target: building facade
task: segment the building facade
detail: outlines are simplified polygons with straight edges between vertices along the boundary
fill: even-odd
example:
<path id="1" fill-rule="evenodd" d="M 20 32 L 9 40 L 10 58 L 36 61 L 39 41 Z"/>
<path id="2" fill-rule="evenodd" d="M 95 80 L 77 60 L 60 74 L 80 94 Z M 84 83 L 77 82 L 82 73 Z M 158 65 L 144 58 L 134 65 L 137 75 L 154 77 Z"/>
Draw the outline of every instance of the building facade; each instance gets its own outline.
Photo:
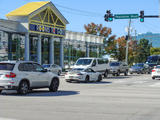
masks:
<path id="1" fill-rule="evenodd" d="M 81 33 L 69 31 L 66 30 L 66 25 L 69 23 L 54 5 L 52 2 L 46 2 L 32 2 L 25 5 L 7 14 L 6 16 L 8 20 L 0 19 L 0 60 L 29 60 L 38 62 L 40 64 L 46 64 L 51 63 L 49 64 L 55 63 L 60 65 L 63 67 L 65 62 L 70 63 L 68 62 L 73 61 L 79 57 L 84 57 L 87 56 L 88 58 L 93 51 L 97 57 L 100 56 L 100 50 L 103 43 L 103 37 Z M 82 51 L 82 53 L 79 52 Z"/>
<path id="2" fill-rule="evenodd" d="M 149 42 L 152 43 L 153 48 L 154 47 L 160 47 L 160 33 L 158 33 L 146 32 L 148 33 L 138 34 L 136 38 L 139 42 L 139 40 L 144 38 L 145 39 L 149 40 Z"/>

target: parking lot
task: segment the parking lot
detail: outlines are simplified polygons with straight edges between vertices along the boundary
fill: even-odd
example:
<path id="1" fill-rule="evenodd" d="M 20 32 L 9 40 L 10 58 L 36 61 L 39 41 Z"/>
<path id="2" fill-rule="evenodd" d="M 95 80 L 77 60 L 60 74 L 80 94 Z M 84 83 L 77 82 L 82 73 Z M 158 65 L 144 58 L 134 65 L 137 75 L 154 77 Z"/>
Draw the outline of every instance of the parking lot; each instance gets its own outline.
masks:
<path id="1" fill-rule="evenodd" d="M 59 91 L 55 93 L 49 92 L 48 93 L 48 89 L 41 89 L 35 90 L 25 96 L 21 96 L 16 94 L 0 95 L 0 120 L 45 120 L 53 119 L 56 120 L 160 120 L 160 103 L 159 101 L 160 97 L 159 93 L 160 89 L 160 80 L 152 80 L 150 75 L 146 74 L 134 74 L 127 76 L 120 75 L 122 76 L 114 77 L 110 76 L 109 78 L 105 79 L 101 82 L 81 83 L 69 83 L 65 82 L 63 76 L 60 77 L 61 81 Z"/>

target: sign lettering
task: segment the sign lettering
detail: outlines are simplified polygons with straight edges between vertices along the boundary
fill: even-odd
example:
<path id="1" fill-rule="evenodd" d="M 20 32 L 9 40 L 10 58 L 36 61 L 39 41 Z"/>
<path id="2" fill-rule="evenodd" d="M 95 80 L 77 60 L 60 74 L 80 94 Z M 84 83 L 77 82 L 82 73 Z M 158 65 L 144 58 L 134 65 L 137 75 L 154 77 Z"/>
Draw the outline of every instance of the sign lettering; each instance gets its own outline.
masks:
<path id="1" fill-rule="evenodd" d="M 29 24 L 29 30 L 38 32 L 47 33 L 58 35 L 63 35 L 64 37 L 65 33 L 65 30 L 61 28 L 50 27 L 41 25 Z"/>

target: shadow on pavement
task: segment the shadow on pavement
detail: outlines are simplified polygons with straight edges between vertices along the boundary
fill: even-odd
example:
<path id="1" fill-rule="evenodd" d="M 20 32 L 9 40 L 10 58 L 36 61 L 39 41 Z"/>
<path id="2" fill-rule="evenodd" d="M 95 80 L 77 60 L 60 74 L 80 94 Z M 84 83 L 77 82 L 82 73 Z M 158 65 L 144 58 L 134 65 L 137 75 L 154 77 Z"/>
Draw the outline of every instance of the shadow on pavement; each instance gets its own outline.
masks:
<path id="1" fill-rule="evenodd" d="M 79 84 L 111 84 L 112 82 L 105 81 L 97 82 L 87 82 L 89 83 L 84 82 L 72 81 L 68 83 Z"/>
<path id="2" fill-rule="evenodd" d="M 114 76 L 106 78 L 107 79 L 126 79 L 131 77 L 129 76 Z"/>
<path id="3" fill-rule="evenodd" d="M 30 92 L 26 95 L 20 95 L 16 93 L 8 93 L 10 94 L 6 93 L 1 95 L 14 96 L 19 96 L 22 97 L 20 96 L 29 97 L 49 97 L 62 96 L 66 96 L 75 95 L 81 93 L 78 91 L 62 91 L 60 90 L 56 92 L 50 92 L 47 90 L 34 90 Z"/>

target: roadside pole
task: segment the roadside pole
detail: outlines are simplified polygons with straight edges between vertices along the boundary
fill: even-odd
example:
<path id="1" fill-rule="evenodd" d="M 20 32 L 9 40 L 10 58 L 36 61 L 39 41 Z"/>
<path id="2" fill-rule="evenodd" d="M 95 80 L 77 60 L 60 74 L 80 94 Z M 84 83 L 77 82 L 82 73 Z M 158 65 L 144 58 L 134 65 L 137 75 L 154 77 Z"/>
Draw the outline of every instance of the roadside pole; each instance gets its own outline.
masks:
<path id="1" fill-rule="evenodd" d="M 128 40 L 126 42 L 126 52 L 125 61 L 128 65 L 128 55 L 129 43 L 128 45 L 130 38 L 130 32 L 131 22 L 131 18 L 129 21 L 128 34 Z"/>

